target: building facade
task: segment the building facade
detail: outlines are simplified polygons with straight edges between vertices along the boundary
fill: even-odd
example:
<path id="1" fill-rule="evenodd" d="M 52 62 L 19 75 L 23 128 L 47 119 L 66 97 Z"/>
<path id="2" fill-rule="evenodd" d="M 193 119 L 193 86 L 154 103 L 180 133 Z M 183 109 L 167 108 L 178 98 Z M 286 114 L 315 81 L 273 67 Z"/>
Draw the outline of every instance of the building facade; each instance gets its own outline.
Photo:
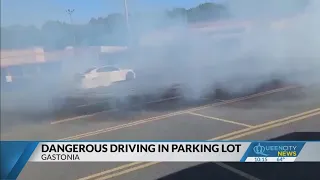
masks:
<path id="1" fill-rule="evenodd" d="M 20 50 L 1 50 L 1 89 L 18 85 L 22 87 L 29 83 L 30 81 L 34 81 L 46 79 L 57 79 L 57 76 L 65 76 L 60 78 L 66 78 L 66 76 L 72 76 L 76 73 L 84 68 L 91 66 L 100 60 L 102 55 L 106 59 L 108 59 L 108 54 L 120 53 L 126 50 L 126 47 L 108 46 L 98 46 L 94 47 L 89 47 L 75 48 L 69 47 L 64 50 L 47 52 L 40 47 L 28 49 Z"/>

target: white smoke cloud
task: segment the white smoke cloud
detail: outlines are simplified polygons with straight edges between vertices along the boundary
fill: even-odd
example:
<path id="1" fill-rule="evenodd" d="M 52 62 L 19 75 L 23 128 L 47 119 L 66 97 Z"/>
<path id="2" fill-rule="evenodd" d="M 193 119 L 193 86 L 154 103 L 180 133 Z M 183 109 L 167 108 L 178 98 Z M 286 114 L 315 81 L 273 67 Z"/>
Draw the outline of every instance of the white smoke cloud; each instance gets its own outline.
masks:
<path id="1" fill-rule="evenodd" d="M 215 38 L 206 33 L 194 31 L 186 26 L 184 19 L 178 20 L 177 27 L 161 30 L 156 33 L 149 34 L 150 31 L 163 25 L 172 23 L 172 19 L 163 16 L 156 13 L 153 18 L 152 12 L 145 21 L 131 17 L 130 22 L 132 36 L 140 37 L 141 46 L 134 50 L 128 55 L 124 55 L 122 59 L 128 59 L 124 66 L 132 68 L 136 71 L 137 77 L 134 83 L 129 83 L 116 89 L 113 94 L 124 99 L 130 94 L 143 94 L 154 93 L 161 89 L 170 87 L 174 84 L 181 84 L 187 87 L 185 90 L 192 99 L 201 97 L 204 91 L 210 88 L 223 86 L 227 91 L 236 93 L 250 90 L 262 83 L 270 80 L 274 77 L 280 77 L 285 80 L 301 84 L 310 84 L 319 81 L 320 57 L 319 51 L 320 39 L 318 33 L 320 29 L 320 4 L 318 0 L 311 1 L 305 11 L 297 14 L 297 10 L 302 5 L 293 1 L 265 1 L 244 0 L 240 1 L 228 1 L 227 4 L 233 17 L 230 21 L 249 21 L 252 25 L 251 31 L 226 40 Z M 50 107 L 52 101 L 33 101 L 31 108 Z M 45 89 L 52 100 L 51 94 L 50 89 Z M 70 95 L 61 93 L 61 96 Z M 271 25 L 278 27 L 273 29 Z M 281 24 L 282 20 L 286 25 Z M 284 25 L 283 29 L 279 28 Z"/>
<path id="2" fill-rule="evenodd" d="M 245 87 L 250 88 L 269 80 L 276 75 L 280 76 L 298 83 L 305 83 L 311 78 L 304 77 L 298 82 L 296 78 L 304 76 L 307 71 L 316 71 L 319 66 L 319 39 L 317 35 L 320 25 L 314 21 L 319 18 L 318 10 L 319 2 L 311 1 L 307 9 L 303 12 L 301 2 L 291 1 L 280 2 L 278 1 L 268 1 L 263 4 L 259 1 L 248 0 L 240 2 L 236 1 L 231 1 L 227 3 L 235 21 L 248 20 L 252 23 L 252 30 L 239 36 L 237 39 L 240 43 L 236 46 L 231 44 L 222 46 L 222 43 L 217 44 L 215 40 L 203 33 L 195 33 L 188 30 L 174 29 L 170 31 L 148 36 L 148 43 L 157 44 L 158 51 L 149 54 L 147 49 L 143 54 L 147 57 L 137 68 L 157 74 L 169 84 L 176 82 L 181 82 L 185 83 L 195 91 L 200 92 L 209 84 L 222 83 L 231 91 L 242 91 Z M 145 82 L 150 86 L 157 86 L 153 83 Z M 297 13 L 297 9 L 302 12 Z M 312 73 L 313 77 L 317 76 Z M 279 28 L 272 28 L 274 26 Z M 152 66 L 145 66 L 148 64 Z"/>

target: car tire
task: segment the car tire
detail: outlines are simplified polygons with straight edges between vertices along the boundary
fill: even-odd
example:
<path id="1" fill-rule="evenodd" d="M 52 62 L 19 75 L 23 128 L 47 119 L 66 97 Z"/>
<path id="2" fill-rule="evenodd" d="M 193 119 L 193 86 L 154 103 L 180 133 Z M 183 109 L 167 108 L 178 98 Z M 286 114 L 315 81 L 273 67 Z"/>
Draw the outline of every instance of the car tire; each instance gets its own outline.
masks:
<path id="1" fill-rule="evenodd" d="M 135 79 L 134 73 L 132 72 L 128 72 L 126 75 L 126 80 L 131 80 Z"/>

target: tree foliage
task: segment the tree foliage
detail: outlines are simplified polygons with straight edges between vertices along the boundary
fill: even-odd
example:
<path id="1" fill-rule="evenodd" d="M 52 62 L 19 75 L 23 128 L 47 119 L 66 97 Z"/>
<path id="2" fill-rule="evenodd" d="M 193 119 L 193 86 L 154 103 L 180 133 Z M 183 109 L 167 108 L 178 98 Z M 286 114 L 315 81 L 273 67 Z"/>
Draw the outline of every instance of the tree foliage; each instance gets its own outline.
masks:
<path id="1" fill-rule="evenodd" d="M 78 25 L 57 21 L 48 21 L 39 28 L 32 26 L 19 26 L 1 27 L 1 49 L 14 49 L 27 48 L 36 46 L 40 46 L 50 50 L 62 49 L 68 46 L 88 46 L 111 45 L 125 45 L 127 41 L 127 27 L 124 15 L 119 13 L 115 13 L 104 17 L 93 18 L 87 23 L 82 25 Z M 211 3 L 206 3 L 190 9 L 176 8 L 168 11 L 163 15 L 159 16 L 154 14 L 129 14 L 130 30 L 133 31 L 137 36 L 141 32 L 169 26 L 178 22 L 183 23 L 193 23 L 203 21 L 215 20 L 226 17 L 226 9 L 224 6 Z"/>
<path id="2" fill-rule="evenodd" d="M 67 23 L 58 21 L 48 21 L 39 28 L 32 26 L 22 26 L 18 25 L 9 27 L 1 27 L 1 49 L 12 49 L 27 48 L 36 46 L 40 46 L 50 50 L 63 49 L 67 46 L 89 46 L 112 45 L 126 45 L 128 40 L 128 32 L 132 42 L 132 37 L 138 38 L 146 32 L 174 25 L 185 25 L 189 23 L 194 23 L 206 21 L 213 21 L 227 18 L 231 16 L 239 16 L 235 12 L 240 12 L 252 17 L 252 10 L 258 18 L 257 11 L 261 12 L 260 15 L 276 15 L 283 16 L 283 12 L 288 10 L 285 8 L 292 10 L 292 4 L 299 8 L 295 11 L 300 11 L 302 7 L 306 7 L 310 0 L 286 0 L 280 1 L 274 0 L 271 2 L 282 2 L 280 3 L 272 3 L 267 1 L 263 4 L 259 3 L 254 0 L 244 0 L 242 1 L 232 1 L 234 6 L 227 3 L 224 5 L 213 3 L 205 3 L 201 4 L 196 7 L 188 9 L 180 8 L 175 8 L 167 11 L 163 14 L 129 14 L 129 30 L 124 15 L 119 13 L 110 14 L 106 17 L 93 18 L 85 24 L 80 25 Z M 239 7 L 243 11 L 239 11 Z"/>

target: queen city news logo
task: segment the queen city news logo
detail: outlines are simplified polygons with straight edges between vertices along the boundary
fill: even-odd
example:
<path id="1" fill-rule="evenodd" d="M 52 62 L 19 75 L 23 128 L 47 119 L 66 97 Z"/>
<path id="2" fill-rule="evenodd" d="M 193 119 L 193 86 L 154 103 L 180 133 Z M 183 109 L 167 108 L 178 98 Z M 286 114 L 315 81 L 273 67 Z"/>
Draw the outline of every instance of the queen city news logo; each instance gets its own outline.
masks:
<path id="1" fill-rule="evenodd" d="M 255 154 L 261 157 L 296 157 L 298 153 L 297 154 L 297 150 L 298 150 L 296 145 L 289 145 L 273 144 L 273 143 L 269 145 L 267 142 L 265 145 L 261 145 L 261 143 L 259 143 L 252 148 L 252 149 Z"/>

